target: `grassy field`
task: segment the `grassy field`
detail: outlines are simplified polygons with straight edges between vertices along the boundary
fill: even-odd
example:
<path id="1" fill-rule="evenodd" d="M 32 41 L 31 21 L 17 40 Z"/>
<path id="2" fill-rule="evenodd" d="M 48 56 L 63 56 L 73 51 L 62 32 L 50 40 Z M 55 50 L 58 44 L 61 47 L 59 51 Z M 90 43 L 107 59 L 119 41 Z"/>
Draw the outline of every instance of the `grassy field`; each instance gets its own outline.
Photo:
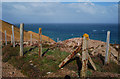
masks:
<path id="1" fill-rule="evenodd" d="M 24 49 L 24 53 L 26 53 L 23 57 L 19 57 L 19 46 L 14 48 L 9 45 L 5 47 L 3 47 L 3 62 L 8 62 L 18 69 L 20 69 L 21 70 L 23 74 L 27 75 L 28 77 L 32 77 L 30 76 L 34 77 L 45 76 L 47 72 L 55 72 L 59 69 L 58 66 L 61 61 L 68 55 L 70 54 L 65 52 L 60 52 L 59 49 L 52 50 L 48 51 L 46 55 L 44 57 L 40 58 L 39 59 L 38 52 L 38 48 L 32 47 L 25 47 Z M 43 50 L 43 52 L 47 50 L 47 48 L 43 48 L 42 52 Z"/>
<path id="2" fill-rule="evenodd" d="M 8 62 L 18 69 L 22 71 L 21 72 L 25 75 L 29 77 L 35 77 L 37 78 L 42 76 L 46 76 L 47 74 L 47 72 L 51 72 L 56 73 L 59 71 L 59 67 L 58 66 L 64 58 L 70 54 L 71 53 L 61 51 L 56 47 L 55 49 L 51 50 L 50 50 L 46 53 L 44 57 L 40 58 L 39 59 L 38 52 L 38 47 L 33 46 L 28 47 L 24 47 L 24 53 L 25 53 L 23 57 L 19 57 L 19 46 L 18 46 L 14 48 L 9 45 L 6 46 L 2 48 L 3 60 L 1 61 L 6 62 Z M 112 62 L 108 65 L 103 66 L 103 61 L 101 61 L 105 58 L 103 57 L 99 55 L 95 57 L 92 57 L 93 61 L 94 61 L 97 68 L 97 71 L 100 72 L 108 72 L 120 74 L 119 66 L 113 62 Z M 78 74 L 79 74 L 78 71 L 81 70 L 77 67 L 80 66 L 81 66 L 81 61 L 78 61 L 78 58 L 74 58 L 69 62 L 70 63 L 64 66 L 64 67 L 68 69 L 68 70 L 72 70 L 76 72 Z M 87 74 L 88 76 L 92 76 L 92 72 L 94 71 L 93 68 L 92 68 L 90 63 L 88 63 L 88 69 Z M 45 46 L 43 45 L 44 46 L 42 52 L 45 52 L 49 46 L 45 47 L 46 45 Z M 75 60 L 77 61 L 74 61 Z"/>

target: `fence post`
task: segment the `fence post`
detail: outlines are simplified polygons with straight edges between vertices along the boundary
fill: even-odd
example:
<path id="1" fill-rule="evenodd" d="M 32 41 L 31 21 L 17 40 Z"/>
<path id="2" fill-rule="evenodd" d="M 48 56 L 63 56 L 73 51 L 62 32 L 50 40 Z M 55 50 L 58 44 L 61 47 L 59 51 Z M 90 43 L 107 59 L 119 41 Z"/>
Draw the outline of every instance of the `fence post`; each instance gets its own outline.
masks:
<path id="1" fill-rule="evenodd" d="M 23 42 L 24 34 L 23 27 L 24 29 L 24 24 L 22 22 L 20 25 L 20 56 L 23 56 Z"/>
<path id="2" fill-rule="evenodd" d="M 6 29 L 5 32 L 5 45 L 7 45 L 7 40 Z"/>
<path id="3" fill-rule="evenodd" d="M 108 60 L 110 59 L 108 59 L 110 55 L 109 56 L 110 51 L 109 53 L 109 48 L 110 36 L 110 31 L 107 31 L 107 35 L 106 46 L 106 51 L 105 60 L 105 64 L 108 64 L 110 62 Z"/>
<path id="4" fill-rule="evenodd" d="M 85 36 L 83 38 L 82 51 L 82 64 L 81 77 L 86 77 L 87 69 L 87 64 L 88 60 L 87 53 L 87 40 Z"/>
<path id="5" fill-rule="evenodd" d="M 12 24 L 12 33 L 13 41 L 12 39 L 13 43 L 13 47 L 15 47 L 15 43 L 14 34 L 14 26 Z"/>
<path id="6" fill-rule="evenodd" d="M 50 37 L 48 37 L 48 42 L 50 42 Z"/>
<path id="7" fill-rule="evenodd" d="M 30 45 L 32 45 L 32 34 L 30 34 Z"/>
<path id="8" fill-rule="evenodd" d="M 11 46 L 13 42 L 12 39 L 12 34 L 11 36 Z"/>
<path id="9" fill-rule="evenodd" d="M 42 30 L 43 29 L 39 28 L 39 57 L 43 56 L 42 55 Z"/>
<path id="10" fill-rule="evenodd" d="M 57 38 L 57 42 L 59 42 L 59 38 Z"/>

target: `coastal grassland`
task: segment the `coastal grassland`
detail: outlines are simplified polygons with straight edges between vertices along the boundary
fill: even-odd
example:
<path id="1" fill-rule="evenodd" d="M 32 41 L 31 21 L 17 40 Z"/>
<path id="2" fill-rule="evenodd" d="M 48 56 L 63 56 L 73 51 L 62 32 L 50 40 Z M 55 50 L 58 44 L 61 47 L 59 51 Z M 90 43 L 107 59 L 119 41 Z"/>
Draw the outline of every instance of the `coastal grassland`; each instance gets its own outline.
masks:
<path id="1" fill-rule="evenodd" d="M 50 50 L 46 53 L 44 57 L 40 58 L 39 59 L 38 52 L 38 48 L 34 46 L 32 47 L 24 47 L 24 53 L 25 53 L 23 57 L 19 57 L 19 46 L 15 47 L 15 48 L 10 46 L 10 45 L 3 47 L 3 54 L 2 52 L 3 57 L 2 61 L 4 62 L 8 62 L 18 69 L 20 69 L 23 74 L 28 76 L 29 77 L 38 77 L 47 75 L 47 72 L 56 72 L 59 68 L 58 66 L 61 61 L 68 55 L 71 53 L 63 52 L 59 51 L 59 49 Z M 45 52 L 47 49 L 48 48 L 43 48 L 43 51 L 41 52 Z"/>
<path id="2" fill-rule="evenodd" d="M 59 71 L 59 67 L 58 66 L 70 53 L 62 51 L 58 50 L 60 49 L 56 47 L 55 49 L 50 50 L 46 53 L 44 57 L 40 58 L 39 59 L 38 52 L 38 48 L 39 47 L 35 46 L 24 47 L 24 56 L 22 57 L 19 56 L 19 50 L 20 52 L 19 48 L 20 48 L 19 46 L 15 47 L 12 47 L 12 46 L 8 44 L 8 45 L 3 47 L 2 50 L 3 59 L 1 60 L 4 62 L 8 62 L 18 69 L 22 71 L 21 72 L 25 75 L 29 77 L 35 77 L 37 78 L 42 76 L 46 76 L 47 74 L 47 72 L 57 73 Z M 98 56 L 92 57 L 92 59 L 95 64 L 97 68 L 97 71 L 100 72 L 108 72 L 120 74 L 119 66 L 113 62 L 111 60 L 110 64 L 106 65 L 105 66 L 103 61 L 104 59 L 105 58 L 99 55 Z M 63 68 L 66 68 L 71 71 L 74 71 L 79 75 L 81 67 L 82 64 L 80 59 L 78 58 L 80 57 L 75 57 L 69 61 L 68 62 Z M 90 63 L 88 61 L 88 69 L 87 74 L 88 76 L 92 76 L 93 75 L 93 71 L 94 71 Z M 43 49 L 42 52 L 44 52 L 48 49 L 49 45 L 43 45 Z"/>
<path id="3" fill-rule="evenodd" d="M 2 35 L 3 39 L 2 37 L 3 42 L 5 40 L 4 36 L 5 38 L 5 34 L 4 33 L 6 29 L 7 42 L 8 41 L 12 40 L 11 39 L 12 31 L 12 25 L 14 24 L 11 24 L 2 20 L 0 20 L 1 24 L 2 22 L 2 27 L 0 27 L 0 31 Z M 28 31 L 24 30 L 24 41 L 30 41 L 30 35 L 32 34 L 33 41 L 35 41 L 39 39 L 39 34 L 31 31 Z M 19 41 L 20 39 L 20 29 L 14 25 L 14 35 L 15 41 Z M 43 41 L 56 42 L 49 37 L 44 35 L 42 35 L 42 36 L 42 39 Z M 38 30 L 39 30 L 39 29 L 38 28 Z M 49 40 L 48 41 L 48 39 L 49 39 Z"/>

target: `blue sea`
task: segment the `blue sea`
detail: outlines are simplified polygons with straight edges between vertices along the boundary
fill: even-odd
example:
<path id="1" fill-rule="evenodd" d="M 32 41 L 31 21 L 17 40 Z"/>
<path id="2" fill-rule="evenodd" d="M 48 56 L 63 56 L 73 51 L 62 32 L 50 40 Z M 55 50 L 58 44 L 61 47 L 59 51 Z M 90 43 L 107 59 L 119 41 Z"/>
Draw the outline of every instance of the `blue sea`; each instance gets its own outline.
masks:
<path id="1" fill-rule="evenodd" d="M 57 23 L 47 23 L 49 24 L 45 23 L 47 24 L 24 24 L 24 30 L 28 31 L 32 31 L 37 33 L 39 32 L 39 28 L 42 28 L 42 34 L 48 36 L 54 40 L 55 41 L 57 41 L 57 38 L 62 41 L 65 40 L 72 38 L 80 37 L 85 33 L 89 34 L 90 38 L 90 39 L 103 41 L 106 42 L 107 32 L 107 31 L 111 31 L 110 40 L 111 38 L 110 43 L 118 43 L 118 24 L 83 24 L 65 23 L 61 24 Z M 20 27 L 20 25 L 18 24 L 14 24 L 18 27 Z"/>

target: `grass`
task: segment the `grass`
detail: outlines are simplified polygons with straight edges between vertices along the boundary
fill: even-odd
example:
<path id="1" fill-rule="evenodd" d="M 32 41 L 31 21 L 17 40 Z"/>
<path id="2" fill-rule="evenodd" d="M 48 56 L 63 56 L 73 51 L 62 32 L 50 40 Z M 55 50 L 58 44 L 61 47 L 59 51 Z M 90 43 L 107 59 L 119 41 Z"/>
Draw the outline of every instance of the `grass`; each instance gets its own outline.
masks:
<path id="1" fill-rule="evenodd" d="M 29 77 L 36 77 L 36 78 L 41 76 L 45 76 L 47 72 L 58 72 L 56 71 L 60 68 L 58 66 L 63 59 L 68 55 L 70 54 L 66 52 L 62 52 L 57 49 L 53 50 L 49 50 L 44 57 L 40 58 L 39 59 L 38 52 L 38 48 L 36 48 L 30 51 L 28 50 L 32 47 L 26 47 L 24 48 L 24 52 L 26 52 L 27 50 L 27 52 L 23 57 L 19 57 L 19 47 L 16 47 L 14 48 L 9 45 L 4 47 L 3 48 L 3 62 L 8 62 L 18 69 L 20 69 L 23 74 L 28 76 Z M 48 48 L 43 48 L 42 52 L 45 52 L 47 49 Z M 33 46 L 32 48 L 34 48 Z"/>
<path id="2" fill-rule="evenodd" d="M 19 56 L 19 46 L 17 47 L 12 47 L 9 45 L 2 47 L 2 53 L 3 57 L 2 61 L 4 62 L 8 62 L 18 69 L 20 69 L 23 74 L 29 77 L 36 77 L 36 78 L 47 75 L 46 73 L 49 72 L 57 72 L 59 68 L 58 66 L 61 62 L 62 61 L 67 57 L 70 53 L 60 51 L 59 49 L 55 48 L 54 50 L 50 50 L 46 53 L 44 57 L 40 58 L 39 59 L 38 52 L 38 48 L 33 46 L 34 47 L 24 47 L 24 52 L 26 52 L 26 54 L 22 57 Z M 92 57 L 93 63 L 94 61 L 97 69 L 97 71 L 102 72 L 107 72 L 118 73 L 120 74 L 119 66 L 113 62 L 112 62 L 108 65 L 103 65 L 101 60 L 100 57 L 99 57 L 95 56 L 97 57 Z M 64 66 L 70 70 L 75 70 L 73 71 L 78 72 L 77 62 L 75 61 L 73 61 L 68 64 Z M 88 76 L 92 75 L 92 69 L 88 68 L 87 74 Z M 47 47 L 44 47 L 42 50 L 42 52 L 45 52 L 47 49 Z M 34 48 L 31 50 L 29 49 Z"/>

